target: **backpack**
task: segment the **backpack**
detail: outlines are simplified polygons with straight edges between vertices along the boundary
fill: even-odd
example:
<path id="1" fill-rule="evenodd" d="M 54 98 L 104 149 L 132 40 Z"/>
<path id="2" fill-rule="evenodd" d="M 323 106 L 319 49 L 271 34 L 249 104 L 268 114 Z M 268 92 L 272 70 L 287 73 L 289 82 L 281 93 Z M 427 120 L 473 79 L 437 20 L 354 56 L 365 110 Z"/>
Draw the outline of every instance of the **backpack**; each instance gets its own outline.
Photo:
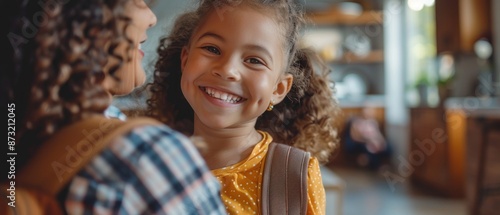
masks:
<path id="1" fill-rule="evenodd" d="M 310 153 L 284 144 L 270 143 L 266 157 L 263 175 L 261 199 L 262 203 L 262 215 L 278 214 L 299 215 L 305 215 L 307 212 L 308 195 L 307 190 L 308 185 L 307 180 Z"/>
<path id="2" fill-rule="evenodd" d="M 108 144 L 111 140 L 128 132 L 135 127 L 142 125 L 160 125 L 161 123 L 153 119 L 140 117 L 123 121 L 116 119 L 110 119 L 103 116 L 99 116 L 82 120 L 67 126 L 63 128 L 46 141 L 43 145 L 21 170 L 17 172 L 15 180 L 8 181 L 8 184 L 2 185 L 2 190 L 7 192 L 7 203 L 3 203 L 0 207 L 0 214 L 37 215 L 47 214 L 54 215 L 62 215 L 64 211 L 59 204 L 56 197 L 60 190 L 66 186 L 71 180 L 91 159 L 102 151 Z"/>

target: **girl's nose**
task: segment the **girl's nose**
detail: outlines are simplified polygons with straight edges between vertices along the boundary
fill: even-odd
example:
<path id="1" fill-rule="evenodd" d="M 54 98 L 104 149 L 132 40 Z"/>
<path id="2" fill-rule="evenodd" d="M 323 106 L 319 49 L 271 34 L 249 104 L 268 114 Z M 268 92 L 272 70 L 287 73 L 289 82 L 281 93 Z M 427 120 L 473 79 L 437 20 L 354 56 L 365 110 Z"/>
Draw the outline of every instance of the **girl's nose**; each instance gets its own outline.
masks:
<path id="1" fill-rule="evenodd" d="M 239 81 L 241 77 L 239 72 L 237 66 L 232 63 L 231 60 L 228 60 L 213 69 L 212 72 L 213 75 L 228 81 Z"/>

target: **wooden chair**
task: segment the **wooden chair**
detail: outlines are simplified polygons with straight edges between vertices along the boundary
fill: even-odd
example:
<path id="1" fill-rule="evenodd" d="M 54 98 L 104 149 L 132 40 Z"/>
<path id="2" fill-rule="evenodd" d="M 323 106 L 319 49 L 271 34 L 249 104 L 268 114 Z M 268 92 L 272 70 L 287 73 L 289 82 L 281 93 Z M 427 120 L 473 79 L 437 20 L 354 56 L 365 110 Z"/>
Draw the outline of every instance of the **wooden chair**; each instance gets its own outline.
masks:
<path id="1" fill-rule="evenodd" d="M 491 133 L 496 132 L 500 132 L 500 118 L 489 119 L 481 118 L 477 118 L 477 124 L 481 126 L 481 135 L 479 141 L 478 150 L 478 154 L 477 158 L 479 159 L 477 167 L 477 172 L 475 182 L 475 186 L 473 190 L 473 202 L 470 214 L 476 215 L 480 214 L 481 205 L 484 197 L 494 195 L 500 195 L 500 184 L 496 187 L 492 187 L 484 188 L 484 179 L 487 172 L 485 172 L 486 167 L 487 163 L 487 153 L 489 146 L 492 142 L 489 142 L 489 137 Z M 500 144 L 499 142 L 494 144 Z"/>

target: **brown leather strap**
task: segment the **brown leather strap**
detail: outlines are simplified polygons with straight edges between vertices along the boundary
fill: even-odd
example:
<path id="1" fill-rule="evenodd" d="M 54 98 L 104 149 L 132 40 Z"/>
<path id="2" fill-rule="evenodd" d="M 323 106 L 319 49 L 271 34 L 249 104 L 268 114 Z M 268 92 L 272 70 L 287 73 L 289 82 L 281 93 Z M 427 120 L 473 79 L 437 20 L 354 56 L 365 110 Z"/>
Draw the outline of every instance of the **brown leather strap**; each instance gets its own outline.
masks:
<path id="1" fill-rule="evenodd" d="M 110 119 L 102 116 L 85 119 L 70 125 L 60 130 L 48 140 L 44 142 L 42 147 L 38 150 L 34 157 L 29 161 L 16 178 L 16 184 L 37 189 L 49 195 L 55 196 L 73 177 L 82 168 L 96 155 L 104 149 L 112 139 L 129 131 L 133 128 L 140 125 L 155 125 L 161 123 L 153 119 L 147 118 L 136 118 L 125 121 L 114 119 Z"/>
<path id="2" fill-rule="evenodd" d="M 0 214 L 5 215 L 62 215 L 64 214 L 55 198 L 41 193 L 30 190 L 23 189 L 22 187 L 18 187 L 15 191 L 15 207 L 7 206 L 9 199 L 5 199 L 8 201 L 2 201 L 3 204 L 0 205 Z M 6 187 L 0 186 L 2 189 L 6 190 Z"/>
<path id="3" fill-rule="evenodd" d="M 269 215 L 283 214 L 294 215 L 305 215 L 307 212 L 307 175 L 308 165 L 310 157 L 310 153 L 287 145 L 281 144 L 271 143 L 266 156 L 262 186 L 262 215 Z"/>

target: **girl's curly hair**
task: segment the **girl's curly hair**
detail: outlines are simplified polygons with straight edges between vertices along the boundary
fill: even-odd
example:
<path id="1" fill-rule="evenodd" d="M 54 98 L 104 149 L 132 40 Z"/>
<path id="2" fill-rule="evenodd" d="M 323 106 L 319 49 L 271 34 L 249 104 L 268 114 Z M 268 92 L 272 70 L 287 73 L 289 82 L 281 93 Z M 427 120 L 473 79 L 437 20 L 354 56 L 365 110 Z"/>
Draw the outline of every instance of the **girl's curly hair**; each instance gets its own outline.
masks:
<path id="1" fill-rule="evenodd" d="M 131 21 L 123 12 L 125 4 L 131 0 L 96 0 L 74 1 L 65 0 L 53 1 L 46 1 L 19 1 L 16 13 L 11 13 L 12 17 L 11 34 L 23 40 L 17 44 L 12 44 L 11 53 L 12 59 L 6 67 L 9 69 L 10 86 L 8 88 L 9 100 L 15 102 L 16 108 L 18 148 L 27 152 L 26 158 L 37 149 L 40 144 L 58 130 L 66 125 L 95 114 L 101 114 L 110 104 L 110 96 L 102 86 L 102 82 L 105 76 L 103 69 L 110 57 L 116 58 L 118 63 L 111 66 L 107 73 L 113 75 L 128 57 L 116 52 L 117 47 L 125 41 L 129 44 L 128 49 L 132 48 L 132 41 L 123 34 Z M 38 18 L 38 22 L 30 23 Z M 34 31 L 33 35 L 26 33 Z"/>
<path id="2" fill-rule="evenodd" d="M 152 95 L 148 102 L 147 114 L 162 121 L 173 128 L 182 132 L 187 135 L 192 135 L 194 112 L 182 94 L 180 85 L 181 75 L 181 52 L 183 47 L 187 46 L 193 33 L 197 28 L 201 20 L 211 12 L 216 12 L 223 16 L 221 7 L 235 7 L 243 3 L 270 12 L 280 25 L 284 41 L 285 53 L 288 57 L 286 64 L 285 72 L 292 74 L 294 78 L 292 87 L 286 98 L 271 111 L 263 113 L 256 122 L 256 129 L 264 130 L 270 133 L 276 141 L 297 147 L 310 152 L 322 162 L 326 162 L 333 149 L 337 147 L 337 129 L 335 125 L 335 119 L 339 112 L 338 105 L 332 94 L 327 76 L 329 70 L 313 52 L 297 47 L 303 20 L 302 13 L 298 7 L 286 0 L 202 0 L 196 10 L 182 14 L 177 19 L 169 35 L 160 40 L 160 45 L 158 49 L 159 59 L 155 66 L 154 81 L 149 86 Z"/>

